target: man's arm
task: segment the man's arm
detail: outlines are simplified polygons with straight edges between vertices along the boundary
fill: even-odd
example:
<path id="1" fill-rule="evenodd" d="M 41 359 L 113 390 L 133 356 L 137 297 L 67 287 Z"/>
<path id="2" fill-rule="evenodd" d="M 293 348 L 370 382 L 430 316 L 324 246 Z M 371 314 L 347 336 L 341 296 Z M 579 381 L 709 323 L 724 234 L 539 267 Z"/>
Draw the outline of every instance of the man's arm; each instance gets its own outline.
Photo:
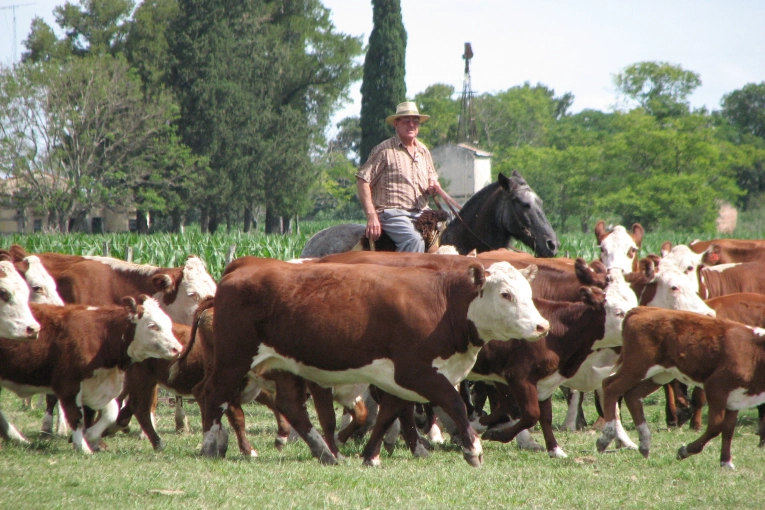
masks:
<path id="1" fill-rule="evenodd" d="M 382 230 L 372 199 L 370 184 L 361 178 L 357 178 L 357 186 L 358 196 L 367 218 L 366 236 L 372 240 L 376 240 L 380 237 Z"/>

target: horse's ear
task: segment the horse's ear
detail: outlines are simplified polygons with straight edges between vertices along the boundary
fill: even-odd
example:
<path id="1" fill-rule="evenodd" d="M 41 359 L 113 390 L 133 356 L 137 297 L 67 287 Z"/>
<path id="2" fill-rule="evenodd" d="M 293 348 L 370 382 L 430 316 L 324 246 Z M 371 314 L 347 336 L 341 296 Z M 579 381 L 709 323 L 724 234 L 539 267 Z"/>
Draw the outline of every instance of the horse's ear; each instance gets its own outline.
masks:
<path id="1" fill-rule="evenodd" d="M 510 181 L 509 180 L 504 174 L 500 172 L 498 175 L 498 181 L 501 187 L 506 190 L 509 190 L 510 185 Z"/>
<path id="2" fill-rule="evenodd" d="M 518 172 L 514 170 L 511 178 L 507 178 L 503 173 L 499 173 L 498 177 L 498 181 L 501 187 L 505 190 L 509 192 L 513 192 L 520 187 L 525 184 L 525 182 Z"/>

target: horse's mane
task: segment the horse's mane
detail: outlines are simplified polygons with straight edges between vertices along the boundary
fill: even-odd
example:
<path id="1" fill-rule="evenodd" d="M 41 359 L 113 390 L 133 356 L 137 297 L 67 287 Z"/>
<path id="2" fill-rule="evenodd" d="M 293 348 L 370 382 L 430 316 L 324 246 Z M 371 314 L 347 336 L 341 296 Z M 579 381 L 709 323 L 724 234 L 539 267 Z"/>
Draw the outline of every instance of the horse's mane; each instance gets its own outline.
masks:
<path id="1" fill-rule="evenodd" d="M 476 217 L 479 209 L 483 206 L 488 197 L 495 192 L 500 185 L 499 182 L 493 182 L 480 190 L 476 193 L 465 203 L 460 212 L 460 215 L 465 219 Z"/>

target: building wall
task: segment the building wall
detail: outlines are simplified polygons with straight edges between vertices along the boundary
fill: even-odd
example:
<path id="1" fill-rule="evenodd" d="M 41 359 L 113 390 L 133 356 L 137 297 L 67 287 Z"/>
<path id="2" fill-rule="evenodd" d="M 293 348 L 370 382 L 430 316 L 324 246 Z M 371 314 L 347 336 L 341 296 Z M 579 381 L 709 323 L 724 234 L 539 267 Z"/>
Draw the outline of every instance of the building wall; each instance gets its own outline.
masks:
<path id="1" fill-rule="evenodd" d="M 491 170 L 491 158 L 487 157 L 476 157 L 474 165 L 474 186 L 473 193 L 475 193 L 492 183 Z"/>
<path id="2" fill-rule="evenodd" d="M 431 152 L 438 175 L 449 181 L 445 190 L 449 195 L 458 200 L 465 200 L 491 182 L 491 157 L 477 157 L 474 151 L 452 144 L 447 144 L 434 148 Z"/>

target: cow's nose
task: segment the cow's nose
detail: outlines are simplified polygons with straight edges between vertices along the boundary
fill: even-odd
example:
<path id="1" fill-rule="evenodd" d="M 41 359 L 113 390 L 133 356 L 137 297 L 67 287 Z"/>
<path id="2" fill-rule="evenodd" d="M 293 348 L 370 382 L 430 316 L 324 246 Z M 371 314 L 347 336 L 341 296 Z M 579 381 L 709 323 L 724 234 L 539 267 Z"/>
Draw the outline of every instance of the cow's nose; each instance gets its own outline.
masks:
<path id="1" fill-rule="evenodd" d="M 37 339 L 38 337 L 40 328 L 38 324 L 33 326 L 31 325 L 26 327 L 26 334 L 29 339 Z"/>
<path id="2" fill-rule="evenodd" d="M 542 335 L 546 335 L 549 330 L 549 324 L 550 323 L 546 322 L 545 323 L 541 323 L 536 326 L 536 332 L 542 334 Z"/>

